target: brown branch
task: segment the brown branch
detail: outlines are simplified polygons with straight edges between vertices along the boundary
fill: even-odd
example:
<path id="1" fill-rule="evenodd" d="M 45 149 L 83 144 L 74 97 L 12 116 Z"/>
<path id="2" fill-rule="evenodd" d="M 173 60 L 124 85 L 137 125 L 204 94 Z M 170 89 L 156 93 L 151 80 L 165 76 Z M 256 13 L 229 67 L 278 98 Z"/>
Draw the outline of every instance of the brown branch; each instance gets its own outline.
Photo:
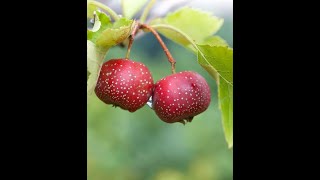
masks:
<path id="1" fill-rule="evenodd" d="M 147 29 L 147 30 L 151 31 L 158 41 L 162 47 L 168 59 L 168 60 L 171 64 L 171 69 L 173 75 L 175 72 L 175 64 L 176 62 L 169 51 L 165 44 L 158 33 L 157 32 L 156 30 L 155 30 L 151 27 L 145 24 L 140 24 L 139 22 L 139 27 L 143 29 Z"/>
<path id="2" fill-rule="evenodd" d="M 137 22 L 136 22 L 132 31 L 131 35 L 129 37 L 129 41 L 126 57 L 126 59 L 129 59 L 131 49 L 134 39 L 135 35 L 137 34 L 140 27 L 140 24 Z"/>

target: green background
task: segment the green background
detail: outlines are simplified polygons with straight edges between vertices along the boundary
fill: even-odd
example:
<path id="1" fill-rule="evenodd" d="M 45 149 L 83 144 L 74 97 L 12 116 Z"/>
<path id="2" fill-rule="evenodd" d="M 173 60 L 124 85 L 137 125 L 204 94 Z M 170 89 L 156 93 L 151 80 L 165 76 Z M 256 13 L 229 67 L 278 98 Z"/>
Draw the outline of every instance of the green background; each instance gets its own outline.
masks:
<path id="1" fill-rule="evenodd" d="M 87 166 L 88 180 L 142 180 L 146 179 L 155 180 L 231 180 L 233 172 L 233 154 L 232 149 L 228 149 L 224 136 L 220 114 L 217 102 L 217 86 L 211 76 L 197 63 L 197 59 L 195 55 L 182 47 L 170 41 L 163 37 L 170 51 L 177 62 L 176 67 L 176 72 L 187 70 L 195 71 L 201 74 L 209 83 L 211 90 L 212 101 L 207 111 L 195 117 L 192 122 L 185 125 L 180 123 L 168 124 L 161 121 L 151 109 L 147 106 L 133 113 L 116 108 L 103 103 L 94 95 L 88 100 L 87 135 Z M 155 82 L 163 77 L 171 74 L 170 65 L 161 47 L 152 35 L 149 33 L 135 40 L 131 53 L 131 59 L 144 63 L 151 71 Z M 232 19 L 225 18 L 224 26 L 219 30 L 218 34 L 228 42 L 231 47 L 233 46 L 232 27 Z M 119 47 L 114 47 L 109 51 L 105 60 L 125 57 L 126 50 Z"/>

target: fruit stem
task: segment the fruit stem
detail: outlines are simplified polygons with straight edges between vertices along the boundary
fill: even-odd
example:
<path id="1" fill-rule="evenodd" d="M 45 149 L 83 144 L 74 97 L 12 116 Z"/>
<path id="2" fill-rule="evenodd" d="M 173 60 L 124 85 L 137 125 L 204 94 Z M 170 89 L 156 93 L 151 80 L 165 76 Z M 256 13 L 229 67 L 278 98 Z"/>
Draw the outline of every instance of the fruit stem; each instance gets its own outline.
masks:
<path id="1" fill-rule="evenodd" d="M 168 59 L 168 60 L 171 64 L 171 69 L 173 75 L 175 72 L 175 64 L 176 62 L 172 56 L 170 52 L 163 41 L 158 33 L 151 27 L 145 24 L 140 24 L 140 28 L 149 30 L 150 31 L 151 31 L 158 41 L 162 47 Z"/>
<path id="2" fill-rule="evenodd" d="M 136 22 L 134 22 L 134 26 L 131 34 L 129 37 L 129 42 L 127 51 L 126 55 L 126 59 L 129 59 L 131 48 L 134 40 L 135 34 L 136 36 L 138 29 L 139 31 L 140 24 Z"/>

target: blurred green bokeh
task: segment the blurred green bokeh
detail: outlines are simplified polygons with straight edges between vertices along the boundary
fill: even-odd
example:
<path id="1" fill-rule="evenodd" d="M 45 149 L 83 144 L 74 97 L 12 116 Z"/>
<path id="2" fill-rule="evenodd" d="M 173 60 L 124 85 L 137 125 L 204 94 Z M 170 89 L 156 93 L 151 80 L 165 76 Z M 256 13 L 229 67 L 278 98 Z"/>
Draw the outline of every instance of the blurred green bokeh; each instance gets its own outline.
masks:
<path id="1" fill-rule="evenodd" d="M 211 104 L 207 111 L 195 117 L 193 121 L 184 126 L 180 123 L 170 124 L 163 123 L 147 105 L 134 113 L 122 110 L 103 103 L 94 95 L 89 99 L 88 103 L 87 132 L 87 161 L 88 180 L 231 180 L 233 172 L 233 155 L 232 150 L 228 149 L 223 132 L 220 114 L 217 102 L 217 88 L 214 81 L 207 72 L 198 65 L 196 56 L 187 50 L 168 40 L 163 37 L 170 51 L 177 62 L 176 67 L 176 71 L 191 70 L 199 73 L 207 79 L 211 89 L 212 99 Z M 170 66 L 164 53 L 159 44 L 151 34 L 147 34 L 134 42 L 131 54 L 131 59 L 142 62 L 147 65 L 152 73 L 155 82 L 161 78 L 171 73 Z M 230 46 L 233 46 L 232 29 L 232 20 L 225 19 L 224 27 L 217 33 L 229 42 Z M 114 47 L 109 52 L 106 59 L 125 57 L 126 50 L 119 47 Z"/>

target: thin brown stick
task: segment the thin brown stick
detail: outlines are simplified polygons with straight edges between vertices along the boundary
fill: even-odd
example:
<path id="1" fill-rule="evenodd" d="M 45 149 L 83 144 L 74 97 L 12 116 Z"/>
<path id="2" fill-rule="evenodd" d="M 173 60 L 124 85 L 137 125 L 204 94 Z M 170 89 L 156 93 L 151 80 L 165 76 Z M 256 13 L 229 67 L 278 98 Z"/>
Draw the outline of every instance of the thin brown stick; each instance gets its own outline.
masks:
<path id="1" fill-rule="evenodd" d="M 140 24 L 136 22 L 132 31 L 131 35 L 129 37 L 129 41 L 126 57 L 126 59 L 129 59 L 131 49 L 134 39 L 135 35 L 137 34 L 140 27 Z"/>
<path id="2" fill-rule="evenodd" d="M 168 60 L 171 64 L 171 69 L 173 75 L 175 72 L 175 64 L 176 62 L 172 56 L 170 52 L 163 41 L 160 36 L 157 32 L 156 30 L 155 30 L 151 27 L 145 24 L 140 24 L 140 28 L 144 28 L 150 31 L 151 31 L 158 41 L 162 47 L 168 59 Z"/>

